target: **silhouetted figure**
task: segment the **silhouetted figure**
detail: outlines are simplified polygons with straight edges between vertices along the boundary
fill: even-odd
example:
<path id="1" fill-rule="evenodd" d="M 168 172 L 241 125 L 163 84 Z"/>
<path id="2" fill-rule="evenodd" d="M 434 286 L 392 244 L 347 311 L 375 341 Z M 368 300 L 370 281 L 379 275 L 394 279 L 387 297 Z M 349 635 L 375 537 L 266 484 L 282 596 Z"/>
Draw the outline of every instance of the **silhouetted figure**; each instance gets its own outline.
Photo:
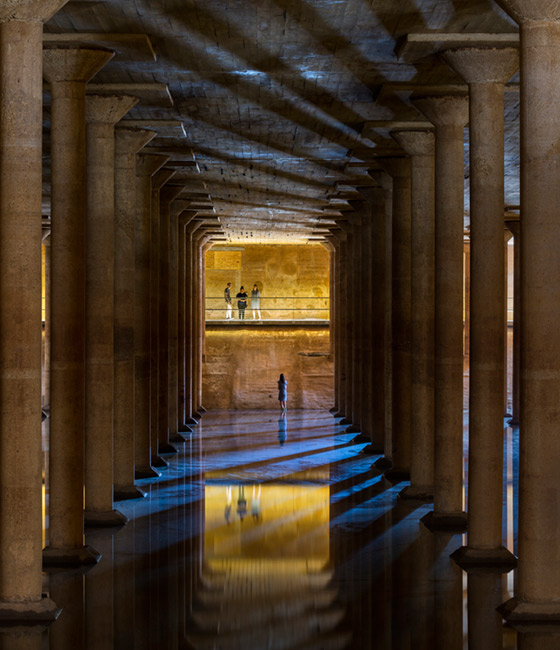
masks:
<path id="1" fill-rule="evenodd" d="M 247 308 L 248 300 L 248 295 L 245 291 L 242 285 L 239 292 L 236 296 L 238 300 L 238 305 L 239 319 L 244 319 L 245 313 L 245 309 Z"/>
<path id="2" fill-rule="evenodd" d="M 287 401 L 287 382 L 285 378 L 283 373 L 281 373 L 278 382 L 279 395 L 278 398 L 282 411 L 285 411 L 287 407 L 286 405 Z"/>

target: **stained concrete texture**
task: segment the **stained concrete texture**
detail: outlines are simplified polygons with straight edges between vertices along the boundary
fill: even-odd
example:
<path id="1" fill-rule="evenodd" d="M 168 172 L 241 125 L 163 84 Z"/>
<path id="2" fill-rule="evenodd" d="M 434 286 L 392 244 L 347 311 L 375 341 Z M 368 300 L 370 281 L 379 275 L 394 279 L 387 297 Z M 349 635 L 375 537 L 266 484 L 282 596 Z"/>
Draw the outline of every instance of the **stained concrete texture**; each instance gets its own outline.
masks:
<path id="1" fill-rule="evenodd" d="M 207 320 L 224 319 L 226 314 L 223 294 L 227 283 L 232 282 L 231 292 L 235 318 L 237 318 L 237 301 L 235 297 L 242 284 L 250 299 L 253 284 L 257 284 L 261 295 L 260 306 L 262 319 L 329 319 L 329 280 L 330 264 L 328 251 L 320 245 L 305 245 L 272 245 L 216 246 L 206 254 L 206 292 Z M 253 318 L 250 300 L 244 319 Z"/>
<path id="2" fill-rule="evenodd" d="M 333 362 L 329 357 L 329 330 L 277 329 L 264 329 L 257 330 L 206 331 L 206 361 L 203 368 L 203 400 L 206 408 L 217 409 L 270 409 L 278 406 L 278 390 L 277 383 L 280 373 L 284 373 L 288 383 L 288 407 L 292 408 L 329 409 L 334 402 L 334 379 Z"/>

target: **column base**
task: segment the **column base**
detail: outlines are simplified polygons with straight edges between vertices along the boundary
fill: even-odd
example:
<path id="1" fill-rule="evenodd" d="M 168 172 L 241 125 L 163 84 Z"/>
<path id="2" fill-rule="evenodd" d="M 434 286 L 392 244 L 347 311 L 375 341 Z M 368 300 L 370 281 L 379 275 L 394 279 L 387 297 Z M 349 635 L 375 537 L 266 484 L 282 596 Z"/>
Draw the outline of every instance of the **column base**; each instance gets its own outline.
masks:
<path id="1" fill-rule="evenodd" d="M 37 601 L 16 602 L 0 601 L 0 623 L 28 625 L 33 624 L 50 623 L 56 620 L 62 611 L 49 597 L 43 597 Z"/>
<path id="2" fill-rule="evenodd" d="M 101 554 L 89 546 L 85 546 L 73 549 L 63 549 L 51 548 L 50 546 L 43 549 L 43 567 L 77 567 L 85 565 L 92 565 L 97 563 L 102 558 Z"/>
<path id="3" fill-rule="evenodd" d="M 125 526 L 129 521 L 128 517 L 116 509 L 106 511 L 85 511 L 84 516 L 84 521 L 86 526 L 90 527 L 105 528 Z"/>
<path id="4" fill-rule="evenodd" d="M 334 408 L 329 409 L 329 413 L 336 414 L 338 412 L 338 408 L 336 407 L 332 407 Z"/>
<path id="5" fill-rule="evenodd" d="M 410 481 L 410 471 L 391 467 L 384 472 L 384 475 L 386 479 L 393 483 L 397 483 L 406 481 Z"/>
<path id="6" fill-rule="evenodd" d="M 515 596 L 496 609 L 507 622 L 513 626 L 522 628 L 526 626 L 560 625 L 560 602 L 536 603 L 523 601 Z"/>
<path id="7" fill-rule="evenodd" d="M 187 437 L 178 432 L 174 433 L 171 433 L 169 437 L 171 443 L 185 443 L 188 439 Z"/>
<path id="8" fill-rule="evenodd" d="M 365 434 L 361 433 L 359 435 L 354 438 L 352 442 L 355 444 L 364 443 L 371 443 L 371 438 Z M 349 428 L 346 432 L 346 434 L 350 432 Z"/>
<path id="9" fill-rule="evenodd" d="M 178 450 L 172 445 L 168 443 L 160 443 L 158 446 L 158 453 L 161 454 L 172 454 L 174 455 L 178 453 Z"/>
<path id="10" fill-rule="evenodd" d="M 482 569 L 504 573 L 508 572 L 515 568 L 517 564 L 517 558 L 508 550 L 504 546 L 494 549 L 475 549 L 468 546 L 463 546 L 452 553 L 450 557 L 464 570 L 473 569 Z"/>
<path id="11" fill-rule="evenodd" d="M 514 426 L 518 426 L 519 424 L 519 418 L 517 417 L 511 417 L 513 418 L 509 419 L 508 424 L 513 427 Z"/>
<path id="12" fill-rule="evenodd" d="M 135 478 L 136 480 L 152 478 L 158 478 L 162 476 L 162 473 L 158 471 L 152 467 L 137 467 L 135 470 Z"/>
<path id="13" fill-rule="evenodd" d="M 404 488 L 398 495 L 398 499 L 403 500 L 417 500 L 425 502 L 433 502 L 434 498 L 434 493 L 433 486 L 417 486 L 411 485 Z"/>
<path id="14" fill-rule="evenodd" d="M 169 463 L 159 455 L 152 455 L 151 462 L 152 467 L 155 468 L 165 468 L 169 467 Z"/>
<path id="15" fill-rule="evenodd" d="M 203 414 L 207 413 L 208 412 L 206 408 L 204 406 L 200 405 L 197 410 L 199 412 Z"/>
<path id="16" fill-rule="evenodd" d="M 372 443 L 363 449 L 362 450 L 361 454 L 362 453 L 370 455 L 382 455 L 383 453 L 383 447 L 378 445 L 374 443 Z"/>
<path id="17" fill-rule="evenodd" d="M 199 422 L 202 418 L 203 414 L 198 411 L 194 411 L 191 417 Z"/>
<path id="18" fill-rule="evenodd" d="M 374 467 L 379 470 L 384 471 L 391 468 L 392 466 L 392 461 L 383 455 L 382 457 L 376 460 L 374 464 Z M 364 451 L 367 453 L 369 453 L 366 448 Z"/>
<path id="19" fill-rule="evenodd" d="M 187 426 L 196 425 L 199 423 L 199 419 L 195 419 L 195 417 L 188 417 L 187 419 L 186 417 L 185 424 Z M 179 429 L 182 430 L 182 429 L 183 428 Z"/>
<path id="20" fill-rule="evenodd" d="M 189 434 L 193 433 L 193 430 L 190 425 L 189 427 L 187 424 L 184 424 L 178 427 L 178 433 L 185 433 Z"/>
<path id="21" fill-rule="evenodd" d="M 346 417 L 342 417 L 344 418 L 338 423 L 341 425 L 353 425 L 352 420 Z"/>
<path id="22" fill-rule="evenodd" d="M 339 410 L 338 409 L 334 415 L 335 418 L 344 418 L 346 417 L 344 413 L 341 411 Z"/>
<path id="23" fill-rule="evenodd" d="M 347 428 L 345 432 L 346 433 L 361 433 L 361 429 L 353 424 Z"/>
<path id="24" fill-rule="evenodd" d="M 132 485 L 133 486 L 124 486 L 114 487 L 114 492 L 113 497 L 114 501 L 121 501 L 147 497 L 148 493 L 136 486 Z"/>
<path id="25" fill-rule="evenodd" d="M 421 518 L 422 523 L 432 532 L 439 531 L 444 531 L 461 533 L 467 530 L 467 512 L 449 513 L 441 513 L 430 512 Z"/>

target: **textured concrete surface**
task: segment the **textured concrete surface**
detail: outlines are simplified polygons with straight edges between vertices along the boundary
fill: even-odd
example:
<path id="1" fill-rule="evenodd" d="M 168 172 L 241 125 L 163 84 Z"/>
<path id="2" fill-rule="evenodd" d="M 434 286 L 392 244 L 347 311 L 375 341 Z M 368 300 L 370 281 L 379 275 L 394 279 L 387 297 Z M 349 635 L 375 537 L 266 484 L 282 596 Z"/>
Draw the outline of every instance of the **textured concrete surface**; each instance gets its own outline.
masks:
<path id="1" fill-rule="evenodd" d="M 329 332 L 322 330 L 298 330 L 270 331 L 259 329 L 259 331 L 218 331 L 206 332 L 206 362 L 203 369 L 203 397 L 205 408 L 218 409 L 267 409 L 279 407 L 277 383 L 280 373 L 284 373 L 288 383 L 288 408 L 331 408 L 334 400 L 333 385 L 333 362 L 328 359 L 329 347 Z"/>

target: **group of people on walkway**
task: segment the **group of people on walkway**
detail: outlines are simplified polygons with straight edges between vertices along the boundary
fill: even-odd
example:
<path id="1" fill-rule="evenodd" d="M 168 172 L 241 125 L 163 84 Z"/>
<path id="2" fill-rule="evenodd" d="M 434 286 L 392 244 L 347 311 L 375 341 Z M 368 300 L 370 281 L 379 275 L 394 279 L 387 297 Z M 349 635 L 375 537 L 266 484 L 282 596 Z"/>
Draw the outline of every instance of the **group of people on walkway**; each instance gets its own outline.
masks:
<path id="1" fill-rule="evenodd" d="M 254 285 L 251 294 L 251 307 L 253 319 L 261 320 L 260 301 L 260 291 L 256 283 Z M 248 295 L 242 285 L 239 291 L 235 297 L 237 300 L 238 315 L 239 319 L 245 319 L 245 311 L 248 305 Z M 226 305 L 226 320 L 233 319 L 233 306 L 231 294 L 231 289 L 232 283 L 228 282 L 224 292 L 224 298 Z"/>

